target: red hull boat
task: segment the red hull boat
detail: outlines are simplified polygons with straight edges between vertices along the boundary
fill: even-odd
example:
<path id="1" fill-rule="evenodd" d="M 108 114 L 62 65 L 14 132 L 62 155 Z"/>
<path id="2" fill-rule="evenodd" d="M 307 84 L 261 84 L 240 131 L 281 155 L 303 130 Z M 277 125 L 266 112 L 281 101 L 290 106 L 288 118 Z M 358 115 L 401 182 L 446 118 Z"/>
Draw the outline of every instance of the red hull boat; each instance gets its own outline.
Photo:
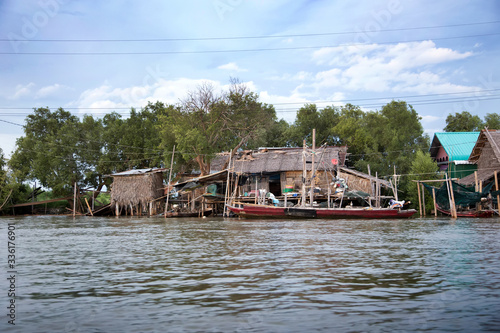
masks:
<path id="1" fill-rule="evenodd" d="M 250 218 L 313 218 L 336 219 L 381 219 L 408 218 L 412 216 L 416 213 L 416 209 L 398 210 L 400 209 L 362 207 L 358 208 L 327 208 L 293 207 L 278 207 L 274 206 L 238 203 L 226 207 L 235 214 L 241 217 Z"/>
<path id="2" fill-rule="evenodd" d="M 494 212 L 495 211 L 489 210 L 481 210 L 479 211 L 475 210 L 471 210 L 469 211 L 457 211 L 457 217 L 468 217 L 475 218 L 473 217 L 482 218 L 488 218 L 493 216 Z M 437 210 L 442 213 L 446 215 L 451 215 L 450 211 L 449 210 L 445 210 L 438 207 L 437 206 Z"/>

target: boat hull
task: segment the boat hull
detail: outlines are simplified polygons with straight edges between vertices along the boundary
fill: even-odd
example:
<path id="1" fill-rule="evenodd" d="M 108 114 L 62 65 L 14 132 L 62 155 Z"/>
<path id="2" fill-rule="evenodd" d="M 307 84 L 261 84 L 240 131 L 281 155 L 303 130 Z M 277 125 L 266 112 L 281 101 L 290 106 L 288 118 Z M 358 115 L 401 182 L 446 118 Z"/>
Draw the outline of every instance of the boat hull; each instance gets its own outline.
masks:
<path id="1" fill-rule="evenodd" d="M 248 218 L 311 218 L 334 219 L 377 219 L 400 218 L 408 218 L 412 216 L 417 212 L 413 209 L 403 210 L 384 208 L 308 208 L 296 208 L 292 207 L 288 208 L 271 206 L 248 204 L 237 204 L 233 206 L 227 205 L 228 209 L 238 216 Z"/>
<path id="2" fill-rule="evenodd" d="M 457 211 L 457 217 L 468 217 L 487 218 L 492 217 L 494 213 L 494 211 L 490 210 L 481 210 L 479 211 Z M 451 215 L 450 211 L 442 209 L 438 207 L 437 206 L 437 210 L 443 214 L 447 215 Z"/>

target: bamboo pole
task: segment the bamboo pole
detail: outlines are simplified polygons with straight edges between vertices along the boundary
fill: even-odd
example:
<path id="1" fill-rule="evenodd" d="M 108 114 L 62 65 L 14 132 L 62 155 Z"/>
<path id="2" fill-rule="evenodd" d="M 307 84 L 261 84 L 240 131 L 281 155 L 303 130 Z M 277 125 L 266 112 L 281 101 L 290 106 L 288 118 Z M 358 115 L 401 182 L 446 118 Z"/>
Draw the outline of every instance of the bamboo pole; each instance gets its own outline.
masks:
<path id="1" fill-rule="evenodd" d="M 229 190 L 229 186 L 230 174 L 231 164 L 232 154 L 230 154 L 229 158 L 229 162 L 227 172 L 227 178 L 225 196 L 224 205 L 223 216 L 225 217 L 227 214 L 227 203 L 228 197 L 230 193 Z"/>
<path id="2" fill-rule="evenodd" d="M 435 189 L 433 186 L 432 190 L 433 196 L 434 212 L 435 217 L 437 217 L 437 209 L 436 200 Z"/>
<path id="3" fill-rule="evenodd" d="M 306 146 L 306 142 L 307 141 L 303 140 L 303 151 L 302 155 L 303 167 L 302 186 L 301 193 L 301 206 L 303 207 L 305 206 L 306 188 L 306 162 L 305 158 Z"/>
<path id="4" fill-rule="evenodd" d="M 422 211 L 421 196 L 420 185 L 420 181 L 417 181 L 417 189 L 419 205 L 419 213 L 422 218 Z"/>
<path id="5" fill-rule="evenodd" d="M 311 178 L 310 198 L 310 200 L 309 198 L 311 208 L 313 205 L 314 197 L 315 177 L 314 172 L 315 174 L 315 141 L 316 131 L 317 130 L 313 129 L 312 136 L 312 159 Z"/>
<path id="6" fill-rule="evenodd" d="M 167 196 L 165 205 L 164 216 L 166 219 L 168 209 L 169 195 L 170 190 L 169 190 L 171 179 L 173 164 L 174 157 L 175 151 L 175 146 L 174 144 L 173 148 L 171 160 L 169 174 L 169 178 L 167 186 Z"/>
<path id="7" fill-rule="evenodd" d="M 475 190 L 477 193 L 478 189 L 478 176 L 477 171 L 474 171 L 475 181 Z"/>
<path id="8" fill-rule="evenodd" d="M 450 192 L 451 196 L 450 194 L 451 205 L 450 210 L 452 217 L 453 218 L 457 218 L 456 205 L 455 207 L 454 194 L 453 187 L 451 179 L 449 179 Z"/>
<path id="9" fill-rule="evenodd" d="M 76 181 L 74 184 L 74 191 L 73 206 L 73 217 L 77 216 L 76 215 L 76 190 L 77 192 L 76 185 Z"/>
<path id="10" fill-rule="evenodd" d="M 425 195 L 425 191 L 424 186 L 425 185 L 421 184 L 422 188 L 422 198 L 423 214 L 424 218 L 426 216 L 426 212 Z"/>
<path id="11" fill-rule="evenodd" d="M 84 198 L 88 208 L 91 215 L 92 217 L 93 215 L 93 213 L 91 208 L 88 202 L 87 198 Z"/>
<path id="12" fill-rule="evenodd" d="M 498 184 L 497 170 L 496 169 L 494 174 L 495 178 L 495 183 L 496 191 L 499 191 Z M 498 193 L 497 196 L 497 212 L 500 208 L 500 196 Z"/>

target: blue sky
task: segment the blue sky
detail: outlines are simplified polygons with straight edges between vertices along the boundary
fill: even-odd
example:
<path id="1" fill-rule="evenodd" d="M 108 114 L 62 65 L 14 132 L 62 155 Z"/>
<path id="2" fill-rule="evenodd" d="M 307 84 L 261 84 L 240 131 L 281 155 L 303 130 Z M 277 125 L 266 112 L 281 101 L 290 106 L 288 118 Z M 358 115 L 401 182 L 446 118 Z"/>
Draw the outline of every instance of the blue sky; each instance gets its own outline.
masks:
<path id="1" fill-rule="evenodd" d="M 422 124 L 429 135 L 443 130 L 446 115 L 466 110 L 483 118 L 486 113 L 500 113 L 500 2 L 495 0 L 413 1 L 394 0 L 328 1 L 201 0 L 183 1 L 139 1 L 1 0 L 0 5 L 0 147 L 8 157 L 17 138 L 23 135 L 21 124 L 34 107 L 64 108 L 80 116 L 86 113 L 98 116 L 114 111 L 127 115 L 131 107 L 139 108 L 158 100 L 168 103 L 177 103 L 204 81 L 209 81 L 218 89 L 223 89 L 232 77 L 238 78 L 259 94 L 261 101 L 275 105 L 278 117 L 293 122 L 297 110 L 306 103 L 317 103 L 319 107 L 349 103 L 359 105 L 365 110 L 378 110 L 392 99 L 404 100 L 413 105 L 422 118 Z"/>

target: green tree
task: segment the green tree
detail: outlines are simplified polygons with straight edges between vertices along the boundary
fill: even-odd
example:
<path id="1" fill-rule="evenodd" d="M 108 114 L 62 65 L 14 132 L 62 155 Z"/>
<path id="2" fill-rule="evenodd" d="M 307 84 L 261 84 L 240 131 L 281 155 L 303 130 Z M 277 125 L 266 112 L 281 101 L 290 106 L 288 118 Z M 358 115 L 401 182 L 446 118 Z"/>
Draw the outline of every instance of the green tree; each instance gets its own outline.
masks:
<path id="1" fill-rule="evenodd" d="M 444 129 L 445 132 L 469 132 L 480 131 L 484 126 L 484 125 L 479 116 L 476 115 L 474 116 L 469 113 L 470 112 L 464 111 L 460 113 L 455 113 L 455 115 L 449 114 L 446 119 L 446 125 Z"/>
<path id="2" fill-rule="evenodd" d="M 412 180 L 430 180 L 439 179 L 437 162 L 432 159 L 429 152 L 423 152 L 419 150 L 416 152 L 415 157 L 411 164 L 410 173 L 408 176 L 408 180 L 406 183 L 406 195 L 405 199 L 411 201 L 413 207 L 418 208 L 418 194 L 417 183 Z M 426 189 L 424 192 L 425 198 L 426 212 L 433 210 L 433 199 Z"/>
<path id="3" fill-rule="evenodd" d="M 80 183 L 83 178 L 83 170 L 78 158 L 76 148 L 79 137 L 79 119 L 61 108 L 53 112 L 46 108 L 37 108 L 32 115 L 27 116 L 24 128 L 25 136 L 20 138 L 16 142 L 16 149 L 9 162 L 9 166 L 14 170 L 18 170 L 15 174 L 20 183 L 26 180 L 39 180 L 43 186 L 51 188 L 55 195 L 65 195 L 71 193 L 74 182 Z"/>
<path id="4" fill-rule="evenodd" d="M 490 129 L 495 129 L 500 130 L 500 114 L 496 113 L 487 113 L 484 119 L 485 123 L 485 126 L 489 128 Z"/>
<path id="5" fill-rule="evenodd" d="M 335 145 L 339 143 L 338 137 L 335 133 L 333 129 L 340 119 L 340 112 L 338 108 L 333 106 L 328 106 L 321 110 L 318 110 L 316 104 L 307 104 L 298 110 L 295 122 L 289 128 L 286 134 L 290 141 L 291 145 L 301 147 L 305 139 L 307 145 L 312 145 L 312 135 L 313 129 L 316 129 L 317 136 L 316 141 L 317 145 L 319 144 L 326 143 L 330 145 Z"/>
<path id="6" fill-rule="evenodd" d="M 208 174 L 210 170 L 210 163 L 215 154 L 229 149 L 233 155 L 237 149 L 259 143 L 258 138 L 265 137 L 267 131 L 271 128 L 276 119 L 274 108 L 258 101 L 258 95 L 248 90 L 246 86 L 232 79 L 231 86 L 227 92 L 217 95 L 213 86 L 208 83 L 201 84 L 195 91 L 189 92 L 187 97 L 183 102 L 180 108 L 171 111 L 168 116 L 161 119 L 160 125 L 163 141 L 170 141 L 172 135 L 179 151 L 185 160 L 190 160 L 194 159 L 202 175 Z"/>

